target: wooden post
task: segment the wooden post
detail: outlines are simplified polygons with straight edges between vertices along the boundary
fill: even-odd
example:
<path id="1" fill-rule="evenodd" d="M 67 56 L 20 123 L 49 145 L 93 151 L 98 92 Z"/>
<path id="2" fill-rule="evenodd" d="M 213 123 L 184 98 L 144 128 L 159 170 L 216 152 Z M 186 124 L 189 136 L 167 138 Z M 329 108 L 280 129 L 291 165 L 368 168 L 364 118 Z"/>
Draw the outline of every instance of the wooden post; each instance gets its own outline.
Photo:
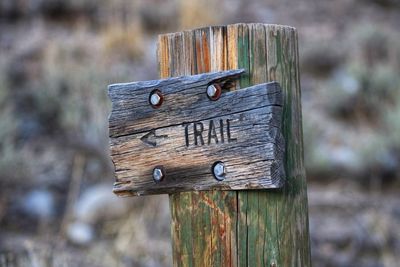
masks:
<path id="1" fill-rule="evenodd" d="M 170 195 L 170 206 L 172 217 L 172 235 L 174 266 L 311 266 L 310 259 L 306 181 L 303 160 L 303 149 L 298 58 L 297 33 L 294 28 L 286 26 L 259 24 L 236 24 L 234 25 L 209 27 L 190 31 L 160 35 L 158 45 L 158 57 L 160 74 L 162 78 L 223 70 L 245 68 L 246 72 L 240 80 L 240 87 L 244 87 L 270 81 L 278 81 L 283 89 L 283 133 L 286 140 L 286 153 L 285 158 L 286 180 L 282 189 L 244 191 L 210 191 L 175 193 Z"/>

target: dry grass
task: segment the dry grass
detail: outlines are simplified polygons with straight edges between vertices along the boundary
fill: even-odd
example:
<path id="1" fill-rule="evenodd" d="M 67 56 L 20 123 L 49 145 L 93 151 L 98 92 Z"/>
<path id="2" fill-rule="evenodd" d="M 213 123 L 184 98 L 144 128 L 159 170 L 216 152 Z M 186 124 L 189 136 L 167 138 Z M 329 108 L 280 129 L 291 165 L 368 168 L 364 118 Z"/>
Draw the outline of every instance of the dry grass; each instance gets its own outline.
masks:
<path id="1" fill-rule="evenodd" d="M 222 7 L 223 1 L 206 0 L 204 1 L 191 1 L 179 0 L 179 13 L 180 29 L 189 29 L 208 26 L 213 25 L 219 25 L 224 19 L 224 13 Z"/>
<path id="2" fill-rule="evenodd" d="M 132 61 L 142 59 L 144 52 L 144 45 L 143 34 L 142 29 L 138 23 L 132 23 L 131 25 L 124 27 L 113 25 L 106 28 L 102 34 L 102 38 L 101 42 L 102 44 L 103 52 L 106 56 L 115 59 L 112 61 L 119 60 L 125 60 L 127 59 Z M 116 50 L 119 53 L 115 53 Z"/>

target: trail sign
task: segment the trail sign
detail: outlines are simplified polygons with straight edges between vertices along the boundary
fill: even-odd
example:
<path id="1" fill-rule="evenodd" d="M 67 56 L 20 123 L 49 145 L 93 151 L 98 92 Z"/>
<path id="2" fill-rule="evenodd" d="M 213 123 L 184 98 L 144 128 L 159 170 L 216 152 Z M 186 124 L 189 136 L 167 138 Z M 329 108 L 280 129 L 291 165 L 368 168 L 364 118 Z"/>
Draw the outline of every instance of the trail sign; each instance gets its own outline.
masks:
<path id="1" fill-rule="evenodd" d="M 166 193 L 193 190 L 209 190 L 213 189 L 228 190 L 278 188 L 282 186 L 285 176 L 283 161 L 285 145 L 281 130 L 282 104 L 282 93 L 279 84 L 275 82 L 261 84 L 233 91 L 226 91 L 245 70 L 232 70 L 158 80 L 109 85 L 109 94 L 112 104 L 112 111 L 109 120 L 109 128 L 111 155 L 115 168 L 116 182 L 114 186 L 114 192 L 119 195 L 136 195 Z"/>

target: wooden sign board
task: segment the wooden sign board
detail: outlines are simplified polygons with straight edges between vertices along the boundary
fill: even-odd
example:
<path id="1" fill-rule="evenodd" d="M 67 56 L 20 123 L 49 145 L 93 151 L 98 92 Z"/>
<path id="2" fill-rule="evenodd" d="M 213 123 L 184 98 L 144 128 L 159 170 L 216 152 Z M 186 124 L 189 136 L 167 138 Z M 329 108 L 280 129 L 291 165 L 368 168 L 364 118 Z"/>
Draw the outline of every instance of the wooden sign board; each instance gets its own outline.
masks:
<path id="1" fill-rule="evenodd" d="M 285 176 L 283 162 L 285 144 L 281 129 L 282 105 L 282 93 L 279 84 L 275 82 L 256 85 L 248 88 L 224 92 L 224 88 L 232 83 L 245 70 L 233 70 L 150 81 L 110 85 L 109 94 L 112 104 L 112 110 L 109 120 L 109 128 L 111 155 L 115 168 L 116 182 L 114 186 L 114 192 L 119 195 L 134 195 L 155 194 L 194 190 L 235 190 L 277 188 L 282 186 Z M 210 84 L 223 90 L 218 99 L 212 99 L 207 93 Z M 160 104 L 152 106 L 152 97 L 156 92 Z"/>

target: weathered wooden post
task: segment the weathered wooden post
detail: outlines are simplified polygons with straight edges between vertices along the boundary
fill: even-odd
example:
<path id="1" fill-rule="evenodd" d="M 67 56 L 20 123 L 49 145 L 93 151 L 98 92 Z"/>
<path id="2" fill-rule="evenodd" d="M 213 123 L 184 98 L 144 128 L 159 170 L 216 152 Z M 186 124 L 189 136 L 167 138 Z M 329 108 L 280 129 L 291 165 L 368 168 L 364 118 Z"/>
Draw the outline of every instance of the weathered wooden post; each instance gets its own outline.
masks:
<path id="1" fill-rule="evenodd" d="M 307 198 L 303 154 L 297 36 L 296 29 L 287 26 L 256 24 L 237 24 L 233 25 L 210 27 L 177 33 L 160 35 L 158 46 L 158 58 L 161 78 L 188 76 L 160 81 L 110 86 L 110 96 L 113 102 L 113 112 L 110 117 L 111 152 L 116 169 L 117 180 L 114 190 L 119 195 L 137 195 L 151 193 L 169 192 L 172 218 L 172 237 L 174 266 L 310 266 Z M 228 92 L 238 86 L 245 89 Z M 239 83 L 235 85 L 234 79 L 239 77 Z"/>

